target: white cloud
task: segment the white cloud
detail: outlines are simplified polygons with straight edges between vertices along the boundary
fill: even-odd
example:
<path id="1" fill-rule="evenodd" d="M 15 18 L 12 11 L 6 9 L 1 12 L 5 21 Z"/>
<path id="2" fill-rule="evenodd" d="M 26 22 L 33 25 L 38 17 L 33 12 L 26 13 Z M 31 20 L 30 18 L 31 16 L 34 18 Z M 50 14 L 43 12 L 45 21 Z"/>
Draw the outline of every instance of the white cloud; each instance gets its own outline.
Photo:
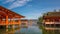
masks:
<path id="1" fill-rule="evenodd" d="M 31 5 L 27 5 L 27 7 L 31 8 L 33 6 Z"/>
<path id="2" fill-rule="evenodd" d="M 3 2 L 4 4 L 8 3 L 12 3 L 9 7 L 9 9 L 14 9 L 12 8 L 20 7 L 25 5 L 29 2 L 33 0 L 5 0 L 5 2 Z"/>
<path id="3" fill-rule="evenodd" d="M 3 3 L 5 4 L 10 2 L 14 2 L 16 0 L 5 0 Z"/>

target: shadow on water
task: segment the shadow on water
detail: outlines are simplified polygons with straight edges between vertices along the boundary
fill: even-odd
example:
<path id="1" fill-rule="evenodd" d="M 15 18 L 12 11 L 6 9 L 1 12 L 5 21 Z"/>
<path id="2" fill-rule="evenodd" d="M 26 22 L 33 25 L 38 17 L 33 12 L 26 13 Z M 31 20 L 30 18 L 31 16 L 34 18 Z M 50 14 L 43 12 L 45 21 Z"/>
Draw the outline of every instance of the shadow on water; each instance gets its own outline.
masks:
<path id="1" fill-rule="evenodd" d="M 0 29 L 5 29 L 5 26 L 0 26 Z"/>
<path id="2" fill-rule="evenodd" d="M 15 32 L 16 31 L 20 29 L 21 28 L 17 28 L 13 29 L 0 29 L 0 34 L 14 34 Z"/>

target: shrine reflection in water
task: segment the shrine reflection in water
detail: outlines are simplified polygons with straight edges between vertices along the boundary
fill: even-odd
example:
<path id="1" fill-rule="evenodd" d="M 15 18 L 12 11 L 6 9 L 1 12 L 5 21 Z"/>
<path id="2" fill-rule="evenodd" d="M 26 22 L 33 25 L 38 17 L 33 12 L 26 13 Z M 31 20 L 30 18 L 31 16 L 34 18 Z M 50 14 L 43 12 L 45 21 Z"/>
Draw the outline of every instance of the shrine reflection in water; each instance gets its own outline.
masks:
<path id="1" fill-rule="evenodd" d="M 42 34 L 60 34 L 60 27 L 45 27 L 47 26 L 43 27 L 42 32 Z"/>
<path id="2" fill-rule="evenodd" d="M 60 34 L 60 28 L 58 27 L 46 27 L 46 26 L 42 28 L 39 28 L 39 26 L 29 26 L 26 28 L 14 28 L 4 29 L 0 29 L 0 34 Z"/>
<path id="3" fill-rule="evenodd" d="M 29 26 L 26 28 L 24 27 L 20 28 L 16 28 L 4 29 L 0 29 L 0 34 L 42 34 L 42 30 L 39 29 L 38 26 Z"/>

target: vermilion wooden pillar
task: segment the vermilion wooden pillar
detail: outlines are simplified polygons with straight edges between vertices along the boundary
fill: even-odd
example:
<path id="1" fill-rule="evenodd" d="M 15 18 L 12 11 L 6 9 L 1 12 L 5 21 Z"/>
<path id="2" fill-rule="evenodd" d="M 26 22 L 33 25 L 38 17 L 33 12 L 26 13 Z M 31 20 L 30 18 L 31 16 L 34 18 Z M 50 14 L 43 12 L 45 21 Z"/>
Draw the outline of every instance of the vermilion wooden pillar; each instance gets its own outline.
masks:
<path id="1" fill-rule="evenodd" d="M 28 26 L 28 20 L 26 20 L 26 26 Z"/>
<path id="2" fill-rule="evenodd" d="M 10 24 L 11 25 L 13 26 L 10 27 L 14 28 L 14 18 L 12 17 L 10 21 L 11 21 Z"/>
<path id="3" fill-rule="evenodd" d="M 32 24 L 32 20 L 30 20 L 30 27 Z"/>
<path id="4" fill-rule="evenodd" d="M 15 21 L 13 16 L 12 20 L 13 18 L 12 23 L 12 27 L 14 30 Z"/>
<path id="5" fill-rule="evenodd" d="M 8 28 L 8 14 L 6 17 L 6 28 Z"/>
<path id="6" fill-rule="evenodd" d="M 21 25 L 21 21 L 19 17 L 18 22 L 20 27 Z"/>

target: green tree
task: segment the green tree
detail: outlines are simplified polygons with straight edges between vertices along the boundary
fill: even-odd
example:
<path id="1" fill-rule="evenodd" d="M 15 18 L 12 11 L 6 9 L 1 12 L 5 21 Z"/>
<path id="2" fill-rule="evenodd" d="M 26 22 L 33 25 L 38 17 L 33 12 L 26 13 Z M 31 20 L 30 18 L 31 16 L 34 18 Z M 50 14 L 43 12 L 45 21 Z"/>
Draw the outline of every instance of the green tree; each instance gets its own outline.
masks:
<path id="1" fill-rule="evenodd" d="M 43 21 L 43 17 L 39 17 L 38 20 L 38 24 L 42 24 Z"/>

